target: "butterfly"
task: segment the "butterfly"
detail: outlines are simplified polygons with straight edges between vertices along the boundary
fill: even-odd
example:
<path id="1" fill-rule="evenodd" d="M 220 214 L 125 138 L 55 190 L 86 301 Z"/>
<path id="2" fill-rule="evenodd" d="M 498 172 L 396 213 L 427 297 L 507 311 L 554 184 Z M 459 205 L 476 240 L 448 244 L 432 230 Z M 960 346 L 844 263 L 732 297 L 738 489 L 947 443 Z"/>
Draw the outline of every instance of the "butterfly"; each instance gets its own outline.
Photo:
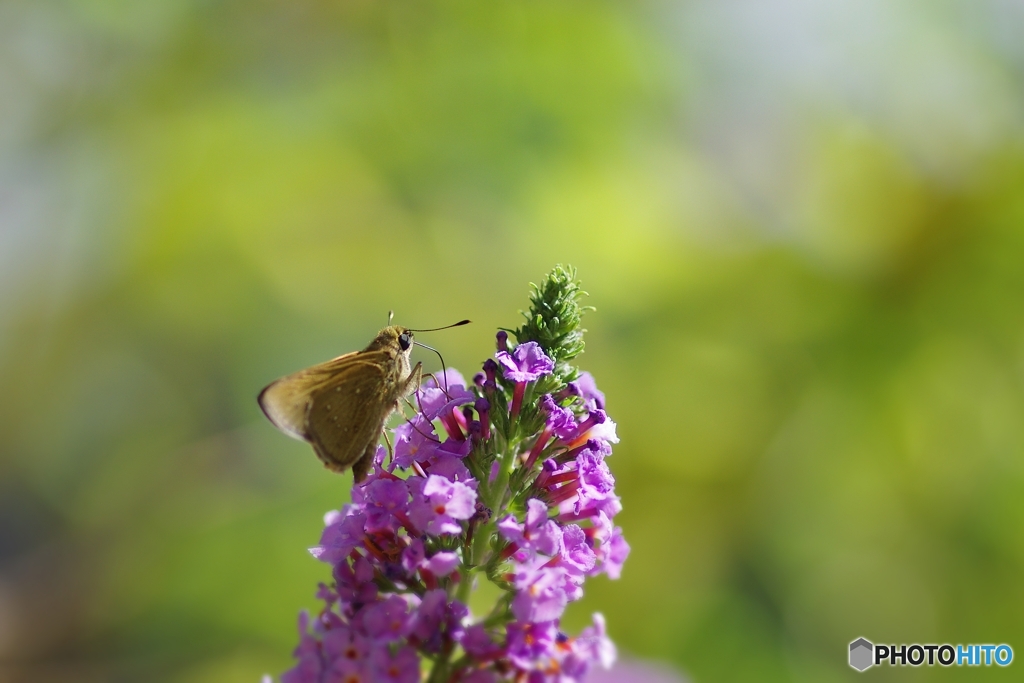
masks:
<path id="1" fill-rule="evenodd" d="M 371 468 L 378 443 L 388 417 L 397 410 L 400 401 L 418 388 L 422 378 L 422 362 L 411 367 L 410 354 L 414 344 L 431 348 L 414 341 L 414 333 L 436 330 L 417 330 L 389 325 L 381 330 L 365 349 L 349 353 L 283 377 L 271 383 L 259 393 L 258 402 L 268 419 L 279 429 L 288 435 L 311 444 L 316 454 L 328 469 L 338 472 L 351 468 L 356 483 L 363 481 Z M 467 324 L 465 320 L 439 329 Z"/>

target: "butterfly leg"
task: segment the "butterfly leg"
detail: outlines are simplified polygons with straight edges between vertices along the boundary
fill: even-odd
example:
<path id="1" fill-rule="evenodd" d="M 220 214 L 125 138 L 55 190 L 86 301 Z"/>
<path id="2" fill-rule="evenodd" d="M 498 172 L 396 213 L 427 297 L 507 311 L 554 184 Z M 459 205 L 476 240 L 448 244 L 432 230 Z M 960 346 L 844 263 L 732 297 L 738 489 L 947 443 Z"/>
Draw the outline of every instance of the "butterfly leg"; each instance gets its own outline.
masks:
<path id="1" fill-rule="evenodd" d="M 409 375 L 399 388 L 399 397 L 405 397 L 414 392 L 419 388 L 422 382 L 423 373 L 422 368 L 422 363 L 417 363 Z"/>
<path id="2" fill-rule="evenodd" d="M 419 396 L 417 392 L 422 384 L 424 374 L 422 371 L 422 364 L 418 363 L 410 374 L 405 383 L 402 387 L 403 393 L 401 394 L 406 403 L 412 408 L 414 413 L 425 416 Z M 416 405 L 409 401 L 407 396 L 416 392 Z M 426 373 L 427 377 L 434 379 L 436 384 L 436 379 L 432 373 Z"/>
<path id="3" fill-rule="evenodd" d="M 426 373 L 426 377 L 430 378 L 434 383 L 435 386 L 443 391 L 445 395 L 450 397 L 448 384 L 447 383 L 447 378 L 448 377 L 444 376 L 444 381 L 439 381 L 434 373 Z"/>
<path id="4" fill-rule="evenodd" d="M 402 412 L 402 416 L 408 421 L 409 419 L 405 413 L 404 408 L 406 407 L 410 408 L 413 412 L 414 416 L 421 411 L 418 410 L 416 405 L 413 404 L 407 397 L 403 397 L 402 400 L 404 403 Z"/>
<path id="5" fill-rule="evenodd" d="M 390 438 L 387 433 L 387 430 L 383 430 L 383 435 L 385 439 L 388 451 L 389 457 L 388 461 L 389 463 L 393 462 L 394 458 L 394 450 Z"/>
<path id="6" fill-rule="evenodd" d="M 416 402 L 415 406 L 407 397 L 403 398 L 403 399 L 408 406 L 412 409 L 414 416 L 420 415 L 426 420 L 426 415 L 422 405 L 421 395 L 418 392 L 415 394 Z"/>
<path id="7" fill-rule="evenodd" d="M 374 441 L 369 444 L 361 457 L 353 464 L 352 469 L 354 479 L 354 483 L 359 484 L 364 480 L 372 467 L 377 448 L 378 442 Z"/>

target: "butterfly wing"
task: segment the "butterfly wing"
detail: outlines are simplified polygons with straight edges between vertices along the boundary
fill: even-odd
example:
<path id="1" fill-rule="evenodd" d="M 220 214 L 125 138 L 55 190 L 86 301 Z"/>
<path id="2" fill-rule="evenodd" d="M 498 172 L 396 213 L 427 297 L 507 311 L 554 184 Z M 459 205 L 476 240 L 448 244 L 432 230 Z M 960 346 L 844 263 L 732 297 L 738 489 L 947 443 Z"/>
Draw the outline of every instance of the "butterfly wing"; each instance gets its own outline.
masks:
<path id="1" fill-rule="evenodd" d="M 386 420 L 394 407 L 394 400 L 388 401 L 388 393 L 385 389 L 386 367 L 376 352 L 361 352 L 356 361 L 332 382 L 318 390 L 309 402 L 305 423 L 307 436 L 318 456 L 330 470 L 343 471 L 358 461 L 378 440 Z"/>
<path id="2" fill-rule="evenodd" d="M 258 403 L 269 420 L 279 429 L 293 438 L 306 441 L 310 440 L 306 428 L 306 419 L 309 403 L 313 396 L 334 383 L 338 378 L 345 375 L 347 369 L 351 368 L 360 352 L 351 352 L 326 362 L 318 364 L 279 379 L 264 388 L 258 397 Z"/>
<path id="3" fill-rule="evenodd" d="M 332 470 L 343 471 L 358 461 L 379 437 L 385 421 L 394 408 L 392 391 L 394 358 L 385 350 L 353 352 L 282 378 L 267 386 L 258 397 L 259 404 L 272 423 L 288 435 L 311 443 L 319 458 Z"/>

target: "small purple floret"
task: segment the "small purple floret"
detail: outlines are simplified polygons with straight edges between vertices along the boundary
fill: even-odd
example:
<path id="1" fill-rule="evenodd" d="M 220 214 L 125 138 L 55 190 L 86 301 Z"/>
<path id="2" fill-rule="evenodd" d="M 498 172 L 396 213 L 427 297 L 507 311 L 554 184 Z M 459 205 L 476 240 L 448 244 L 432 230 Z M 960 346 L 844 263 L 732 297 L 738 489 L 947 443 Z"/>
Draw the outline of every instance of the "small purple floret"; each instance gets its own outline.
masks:
<path id="1" fill-rule="evenodd" d="M 465 520 L 470 518 L 475 510 L 476 492 L 469 486 L 460 482 L 453 482 L 436 475 L 430 475 L 422 489 L 423 498 L 414 501 L 410 509 L 410 517 L 417 526 L 434 535 L 459 533 L 463 530 L 456 520 Z"/>
<path id="2" fill-rule="evenodd" d="M 543 375 L 551 373 L 555 367 L 553 362 L 536 342 L 527 342 L 516 347 L 512 354 L 500 350 L 495 356 L 498 363 L 506 380 L 517 383 L 534 381 Z"/>
<path id="3" fill-rule="evenodd" d="M 561 439 L 566 439 L 571 437 L 576 433 L 578 426 L 572 411 L 557 405 L 550 394 L 545 394 L 540 401 L 541 409 L 547 416 L 544 430 Z"/>
<path id="4" fill-rule="evenodd" d="M 585 402 L 587 409 L 605 409 L 605 397 L 604 393 L 597 389 L 596 383 L 591 373 L 584 371 L 580 373 L 575 383 L 579 391 Z"/>

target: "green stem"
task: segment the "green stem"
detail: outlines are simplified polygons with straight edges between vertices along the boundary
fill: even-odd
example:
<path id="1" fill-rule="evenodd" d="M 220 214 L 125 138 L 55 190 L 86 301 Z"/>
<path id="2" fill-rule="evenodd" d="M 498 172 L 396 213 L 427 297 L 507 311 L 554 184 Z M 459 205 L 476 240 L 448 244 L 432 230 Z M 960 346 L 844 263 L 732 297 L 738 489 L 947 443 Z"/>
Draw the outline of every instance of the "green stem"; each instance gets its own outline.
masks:
<path id="1" fill-rule="evenodd" d="M 448 655 L 444 655 L 434 663 L 430 676 L 427 683 L 446 683 L 448 676 Z"/>
<path id="2" fill-rule="evenodd" d="M 507 489 L 512 463 L 514 459 L 514 450 L 508 440 L 504 438 L 498 438 L 495 445 L 497 457 L 499 464 L 499 472 L 496 479 L 487 490 L 487 498 L 484 503 L 492 511 L 492 518 L 499 516 L 503 496 Z"/>
<path id="3" fill-rule="evenodd" d="M 475 572 L 474 568 L 467 567 L 463 574 L 456 590 L 455 598 L 464 604 L 468 604 L 469 599 L 472 588 L 473 579 Z"/>
<path id="4" fill-rule="evenodd" d="M 496 530 L 495 521 L 491 521 L 482 525 L 475 530 L 475 535 L 469 552 L 471 560 L 467 560 L 467 565 L 474 567 L 481 565 L 485 565 L 489 562 L 490 558 L 485 556 L 489 542 Z"/>

